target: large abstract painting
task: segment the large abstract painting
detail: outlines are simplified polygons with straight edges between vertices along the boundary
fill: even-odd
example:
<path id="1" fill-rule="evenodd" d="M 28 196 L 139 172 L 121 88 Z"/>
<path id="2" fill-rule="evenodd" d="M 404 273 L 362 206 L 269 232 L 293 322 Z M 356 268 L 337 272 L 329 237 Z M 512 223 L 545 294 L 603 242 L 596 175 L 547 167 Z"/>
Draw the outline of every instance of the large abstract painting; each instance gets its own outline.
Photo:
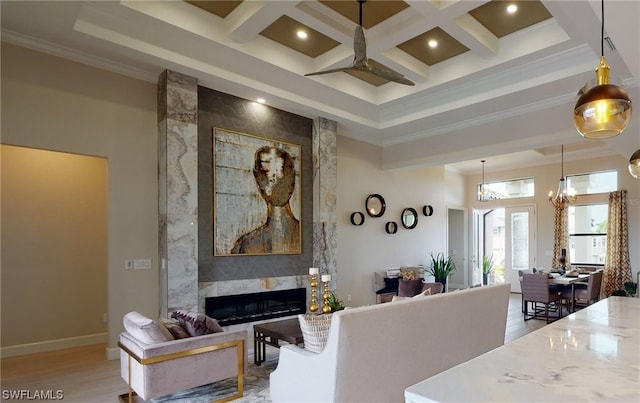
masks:
<path id="1" fill-rule="evenodd" d="M 301 254 L 301 197 L 300 192 L 301 146 L 219 128 L 213 128 L 214 227 L 214 256 L 280 254 Z"/>

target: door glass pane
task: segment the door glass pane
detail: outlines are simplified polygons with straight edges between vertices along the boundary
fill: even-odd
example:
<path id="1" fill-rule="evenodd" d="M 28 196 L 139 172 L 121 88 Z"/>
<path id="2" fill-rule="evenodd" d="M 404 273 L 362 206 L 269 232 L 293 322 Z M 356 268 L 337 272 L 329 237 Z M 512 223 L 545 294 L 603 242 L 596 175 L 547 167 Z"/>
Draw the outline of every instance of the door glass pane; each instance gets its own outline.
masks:
<path id="1" fill-rule="evenodd" d="M 528 212 L 519 212 L 511 215 L 511 226 L 512 230 L 511 235 L 511 245 L 512 267 L 513 270 L 525 270 L 529 268 L 529 221 Z"/>

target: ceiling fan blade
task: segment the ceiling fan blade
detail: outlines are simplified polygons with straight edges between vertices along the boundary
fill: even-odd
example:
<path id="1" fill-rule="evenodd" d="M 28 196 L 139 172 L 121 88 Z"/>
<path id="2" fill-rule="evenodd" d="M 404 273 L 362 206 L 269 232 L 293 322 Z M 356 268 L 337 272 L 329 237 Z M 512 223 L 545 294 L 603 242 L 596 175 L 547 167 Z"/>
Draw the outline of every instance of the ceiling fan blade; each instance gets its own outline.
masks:
<path id="1" fill-rule="evenodd" d="M 413 86 L 416 84 L 406 78 L 401 74 L 385 66 L 384 70 L 373 66 L 369 65 L 367 71 L 379 77 L 395 82 L 406 85 Z"/>
<path id="2" fill-rule="evenodd" d="M 337 72 L 341 72 L 353 70 L 360 70 L 358 69 L 357 69 L 352 66 L 348 67 L 347 67 L 332 69 L 321 71 L 310 73 L 305 74 L 305 76 L 309 76 L 327 74 Z"/>
<path id="3" fill-rule="evenodd" d="M 366 42 L 364 34 L 363 27 L 359 25 L 355 28 L 354 39 L 354 64 L 357 65 L 363 64 L 367 60 L 366 53 Z"/>

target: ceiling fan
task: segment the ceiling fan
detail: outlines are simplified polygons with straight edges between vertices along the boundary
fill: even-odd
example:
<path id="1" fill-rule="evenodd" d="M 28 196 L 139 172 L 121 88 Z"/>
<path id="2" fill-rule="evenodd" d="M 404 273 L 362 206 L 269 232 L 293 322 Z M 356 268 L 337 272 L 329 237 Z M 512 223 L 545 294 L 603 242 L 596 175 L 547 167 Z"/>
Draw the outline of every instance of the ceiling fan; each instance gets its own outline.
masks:
<path id="1" fill-rule="evenodd" d="M 359 6 L 359 25 L 356 27 L 354 37 L 354 59 L 352 65 L 348 67 L 332 69 L 305 74 L 305 76 L 309 76 L 327 74 L 336 72 L 359 71 L 377 76 L 387 80 L 414 87 L 415 83 L 409 80 L 399 73 L 387 67 L 383 66 L 378 63 L 383 68 L 379 68 L 370 63 L 366 55 L 366 42 L 362 22 L 362 9 L 363 3 L 367 0 L 358 0 Z"/>

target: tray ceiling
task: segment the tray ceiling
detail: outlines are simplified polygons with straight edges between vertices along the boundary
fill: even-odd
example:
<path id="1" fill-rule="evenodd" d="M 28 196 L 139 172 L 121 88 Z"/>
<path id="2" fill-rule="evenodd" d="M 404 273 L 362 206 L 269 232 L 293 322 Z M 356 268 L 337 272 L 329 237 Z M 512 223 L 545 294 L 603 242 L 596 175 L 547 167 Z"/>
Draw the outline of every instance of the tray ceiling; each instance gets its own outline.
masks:
<path id="1" fill-rule="evenodd" d="M 527 153 L 553 145 L 585 142 L 573 129 L 570 118 L 578 89 L 593 78 L 600 50 L 600 23 L 599 4 L 582 1 L 366 1 L 363 6 L 363 22 L 367 44 L 367 56 L 375 63 L 394 69 L 417 84 L 411 87 L 351 72 L 305 77 L 305 73 L 348 66 L 353 62 L 353 37 L 358 18 L 358 1 L 89 1 L 1 2 L 3 40 L 152 81 L 166 68 L 197 77 L 202 85 L 249 99 L 264 98 L 269 105 L 310 117 L 323 116 L 338 121 L 340 134 L 383 147 L 383 164 L 387 168 L 454 163 L 463 171 L 477 170 L 464 167 L 463 161 L 504 154 Z M 607 1 L 607 32 L 618 49 L 604 51 L 612 69 L 612 80 L 627 87 L 633 100 L 637 99 L 640 2 Z M 622 153 L 640 142 L 637 135 L 628 144 L 617 140 L 576 147 L 583 155 Z M 505 10 L 509 4 L 519 8 L 513 15 Z M 525 164 L 532 161 L 521 156 L 514 160 Z M 536 153 L 535 162 L 549 157 Z M 306 39 L 298 38 L 298 31 L 306 32 Z M 437 41 L 437 48 L 428 46 L 431 40 Z M 637 112 L 632 125 L 637 128 Z"/>

